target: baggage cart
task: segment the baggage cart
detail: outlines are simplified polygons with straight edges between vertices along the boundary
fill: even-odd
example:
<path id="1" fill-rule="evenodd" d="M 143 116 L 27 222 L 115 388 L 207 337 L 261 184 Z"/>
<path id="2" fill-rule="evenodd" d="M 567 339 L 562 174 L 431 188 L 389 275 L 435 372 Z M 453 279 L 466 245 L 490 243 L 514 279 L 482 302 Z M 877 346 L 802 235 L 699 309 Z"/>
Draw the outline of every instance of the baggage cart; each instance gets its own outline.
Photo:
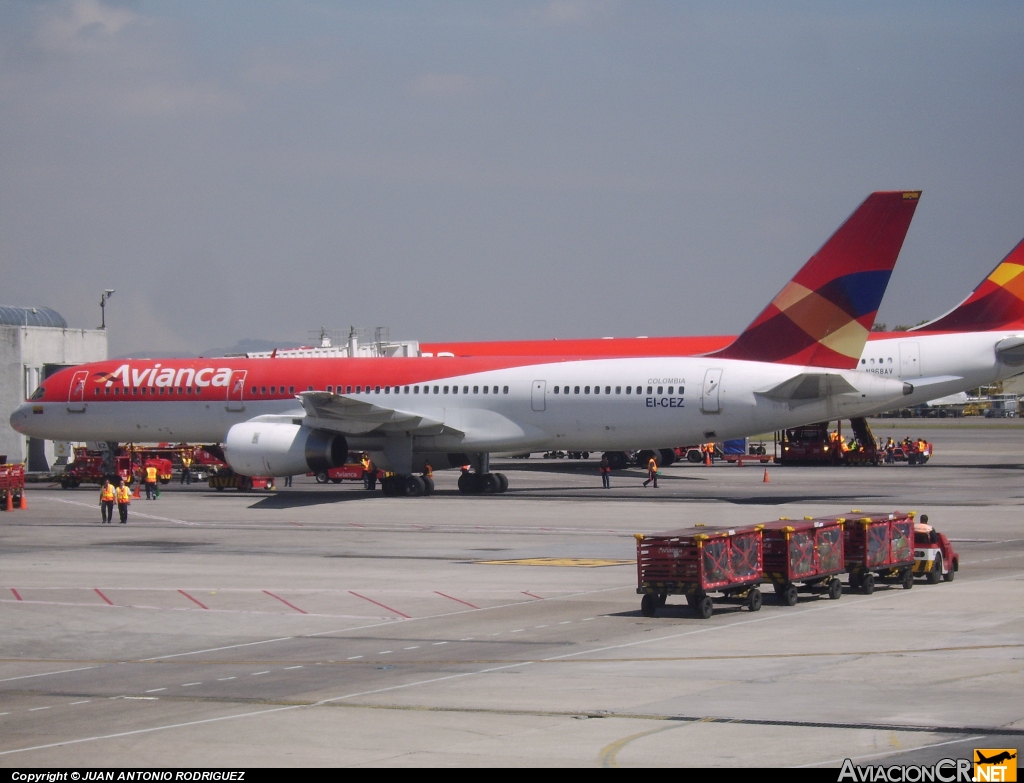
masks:
<path id="1" fill-rule="evenodd" d="M 896 512 L 889 514 L 871 514 L 846 519 L 844 527 L 844 555 L 849 578 L 850 588 L 868 594 L 873 592 L 877 581 L 900 584 L 906 589 L 912 589 L 914 580 L 914 512 L 905 513 Z M 853 515 L 862 513 L 854 510 Z"/>
<path id="2" fill-rule="evenodd" d="M 762 525 L 737 528 L 700 526 L 650 535 L 636 534 L 638 581 L 637 593 L 642 595 L 641 611 L 644 616 L 652 617 L 658 607 L 666 605 L 668 595 L 685 595 L 687 602 L 699 618 L 707 619 L 713 614 L 714 605 L 711 593 L 719 594 L 724 599 L 742 601 L 750 611 L 758 611 L 763 603 L 759 586 L 763 578 Z"/>
<path id="3" fill-rule="evenodd" d="M 7 464 L 5 455 L 0 462 L 0 510 L 11 510 L 20 508 L 24 494 L 25 482 L 25 475 L 24 464 Z"/>
<path id="4" fill-rule="evenodd" d="M 805 517 L 801 520 L 782 519 L 764 524 L 762 532 L 764 568 L 765 578 L 771 581 L 780 600 L 784 605 L 792 606 L 797 603 L 800 589 L 814 593 L 826 594 L 834 601 L 842 596 L 842 584 L 838 575 L 845 571 L 843 536 L 844 520 L 840 518 L 819 518 Z"/>

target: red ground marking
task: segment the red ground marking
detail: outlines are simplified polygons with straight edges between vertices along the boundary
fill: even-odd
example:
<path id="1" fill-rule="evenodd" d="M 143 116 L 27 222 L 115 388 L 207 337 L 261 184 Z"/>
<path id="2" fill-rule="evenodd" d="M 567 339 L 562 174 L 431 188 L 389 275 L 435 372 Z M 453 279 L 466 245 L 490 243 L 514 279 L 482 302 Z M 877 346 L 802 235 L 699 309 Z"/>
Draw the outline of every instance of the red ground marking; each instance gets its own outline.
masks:
<path id="1" fill-rule="evenodd" d="M 261 591 L 269 596 L 278 600 L 293 609 L 303 614 L 307 614 L 307 612 L 301 609 L 282 598 L 266 590 Z"/>
<path id="2" fill-rule="evenodd" d="M 106 596 L 98 588 L 94 588 L 95 593 L 100 597 L 109 605 L 114 606 L 113 602 Z"/>
<path id="3" fill-rule="evenodd" d="M 23 600 L 21 596 L 18 591 L 14 588 L 10 588 L 11 591 L 17 601 L 21 601 Z"/>
<path id="4" fill-rule="evenodd" d="M 539 596 L 537 596 L 527 591 L 522 591 L 522 593 L 530 597 L 534 598 L 538 600 L 544 600 Z"/>
<path id="5" fill-rule="evenodd" d="M 411 527 L 418 529 L 427 529 L 426 527 L 413 524 L 411 524 Z"/>
<path id="6" fill-rule="evenodd" d="M 551 532 L 551 528 L 541 527 L 540 530 L 548 532 Z"/>
<path id="7" fill-rule="evenodd" d="M 372 599 L 352 591 L 347 591 L 351 594 L 357 597 L 370 602 L 406 619 L 411 619 L 411 617 L 390 607 Z"/>
<path id="8" fill-rule="evenodd" d="M 360 528 L 365 528 L 365 526 L 349 522 L 351 523 L 347 523 L 351 526 L 354 526 Z"/>
<path id="9" fill-rule="evenodd" d="M 465 605 L 474 609 L 479 609 L 479 607 L 463 600 L 451 596 L 439 591 L 433 591 L 437 594 L 441 596 Z"/>
<path id="10" fill-rule="evenodd" d="M 304 526 L 300 523 L 294 522 L 295 521 L 290 521 L 289 524 L 297 526 Z"/>
<path id="11" fill-rule="evenodd" d="M 208 607 L 192 596 L 179 588 L 178 592 L 191 601 L 196 604 L 203 609 L 207 611 Z"/>

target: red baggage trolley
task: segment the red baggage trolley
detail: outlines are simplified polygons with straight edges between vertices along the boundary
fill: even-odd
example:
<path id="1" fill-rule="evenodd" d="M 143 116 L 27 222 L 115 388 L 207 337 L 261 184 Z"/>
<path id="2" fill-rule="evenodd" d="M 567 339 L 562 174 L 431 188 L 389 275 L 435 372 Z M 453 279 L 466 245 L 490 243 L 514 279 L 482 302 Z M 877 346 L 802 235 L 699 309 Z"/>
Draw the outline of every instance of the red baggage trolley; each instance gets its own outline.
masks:
<path id="1" fill-rule="evenodd" d="M 844 523 L 843 518 L 820 518 L 805 517 L 802 521 L 783 519 L 765 524 L 763 528 L 764 576 L 771 581 L 782 603 L 790 607 L 797 603 L 799 588 L 819 593 L 827 593 L 832 600 L 842 597 L 842 584 L 838 575 L 845 571 L 843 531 Z"/>
<path id="2" fill-rule="evenodd" d="M 668 595 L 682 594 L 698 616 L 707 620 L 713 613 L 713 601 L 708 593 L 717 593 L 728 599 L 739 599 L 752 611 L 760 610 L 762 597 L 758 587 L 763 577 L 762 537 L 761 525 L 739 528 L 711 527 L 696 527 L 649 535 L 636 534 L 638 579 L 637 593 L 642 595 L 641 611 L 644 616 L 652 617 L 658 607 L 665 605 Z"/>
<path id="3" fill-rule="evenodd" d="M 873 593 L 877 580 L 900 584 L 906 589 L 913 588 L 914 546 L 914 512 L 905 513 L 895 512 L 890 514 L 872 514 L 846 520 L 844 528 L 844 548 L 846 564 L 851 588 L 867 594 Z"/>

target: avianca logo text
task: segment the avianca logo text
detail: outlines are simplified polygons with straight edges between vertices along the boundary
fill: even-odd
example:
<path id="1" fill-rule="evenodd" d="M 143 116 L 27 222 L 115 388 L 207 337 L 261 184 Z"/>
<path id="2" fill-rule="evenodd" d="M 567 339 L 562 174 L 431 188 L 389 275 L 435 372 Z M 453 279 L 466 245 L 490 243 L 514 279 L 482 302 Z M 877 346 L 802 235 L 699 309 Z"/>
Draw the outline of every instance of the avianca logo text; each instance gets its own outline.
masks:
<path id="1" fill-rule="evenodd" d="M 157 363 L 152 368 L 132 369 L 129 364 L 123 364 L 113 372 L 100 374 L 96 379 L 97 383 L 104 383 L 107 388 L 113 386 L 118 379 L 124 387 L 140 387 L 144 386 L 155 387 L 193 386 L 202 387 L 227 387 L 230 383 L 232 368 L 221 368 L 205 367 L 198 370 L 191 368 L 161 368 L 161 364 Z"/>

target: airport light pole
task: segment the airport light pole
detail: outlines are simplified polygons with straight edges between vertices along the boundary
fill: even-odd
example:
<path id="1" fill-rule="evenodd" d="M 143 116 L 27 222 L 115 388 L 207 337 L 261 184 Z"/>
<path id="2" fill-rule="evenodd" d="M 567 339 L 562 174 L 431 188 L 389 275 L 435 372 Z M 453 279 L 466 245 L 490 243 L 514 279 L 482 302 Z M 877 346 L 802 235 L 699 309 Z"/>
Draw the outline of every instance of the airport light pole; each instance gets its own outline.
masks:
<path id="1" fill-rule="evenodd" d="M 105 329 L 105 303 L 116 291 L 112 289 L 105 289 L 102 295 L 100 304 L 101 308 L 101 325 L 100 329 Z"/>

